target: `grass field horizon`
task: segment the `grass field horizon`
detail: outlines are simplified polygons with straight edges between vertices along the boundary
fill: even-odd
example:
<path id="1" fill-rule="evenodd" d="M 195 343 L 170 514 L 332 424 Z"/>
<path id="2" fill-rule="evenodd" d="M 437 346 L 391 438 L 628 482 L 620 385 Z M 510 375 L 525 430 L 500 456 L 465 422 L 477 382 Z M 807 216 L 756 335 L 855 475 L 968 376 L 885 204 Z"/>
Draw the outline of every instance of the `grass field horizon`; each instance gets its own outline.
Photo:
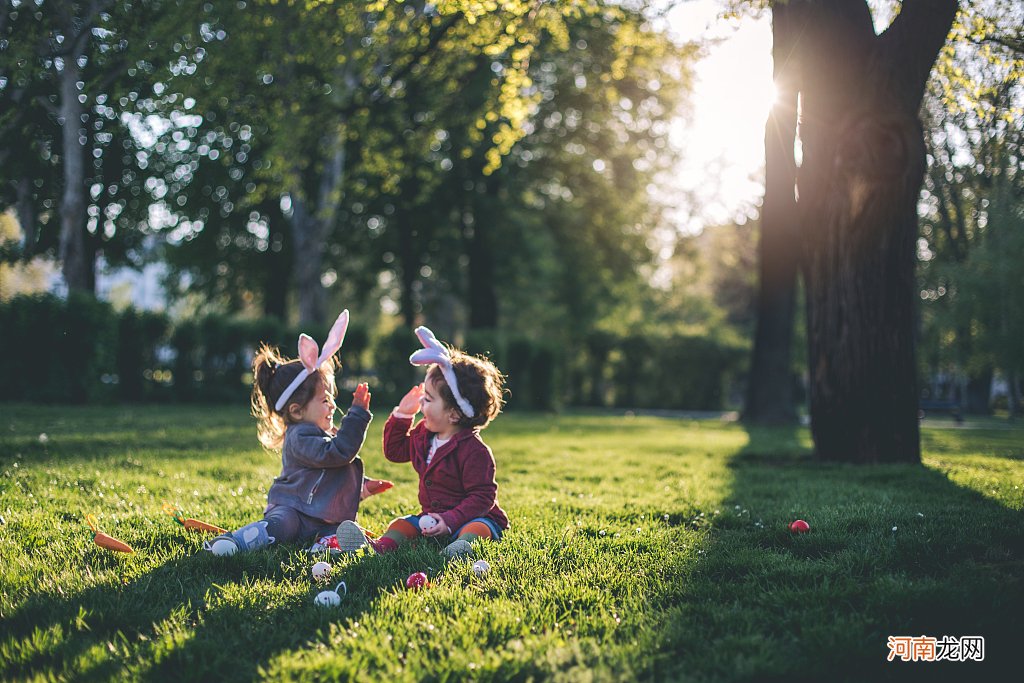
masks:
<path id="1" fill-rule="evenodd" d="M 280 460 L 257 446 L 253 422 L 242 406 L 149 406 L 79 407 L 6 404 L 0 427 L 0 680 L 674 680 L 687 681 L 992 679 L 1016 671 L 1015 642 L 1024 624 L 1024 428 L 983 422 L 970 429 L 923 429 L 924 464 L 863 467 L 815 463 L 806 429 L 748 429 L 738 424 L 651 416 L 506 414 L 483 433 L 498 461 L 499 497 L 513 524 L 504 538 L 477 551 L 493 566 L 488 576 L 474 577 L 467 562 L 445 562 L 430 542 L 391 555 L 334 559 L 331 586 L 344 579 L 350 591 L 337 610 L 315 607 L 310 557 L 296 544 L 221 559 L 200 551 L 202 536 L 181 529 L 161 509 L 166 500 L 192 516 L 230 528 L 258 519 Z M 374 406 L 377 413 L 362 453 L 368 474 L 394 480 L 396 489 L 365 501 L 358 521 L 378 532 L 396 515 L 417 512 L 415 474 L 409 466 L 386 463 L 380 453 L 380 432 L 388 407 Z M 986 661 L 954 663 L 886 661 L 888 636 L 984 636 Z M 83 518 L 92 513 L 105 531 L 133 545 L 135 554 L 118 555 L 94 546 Z M 403 581 L 412 571 L 427 571 L 434 585 L 427 591 L 406 592 Z M 786 526 L 799 517 L 811 523 L 810 534 L 793 535 Z"/>

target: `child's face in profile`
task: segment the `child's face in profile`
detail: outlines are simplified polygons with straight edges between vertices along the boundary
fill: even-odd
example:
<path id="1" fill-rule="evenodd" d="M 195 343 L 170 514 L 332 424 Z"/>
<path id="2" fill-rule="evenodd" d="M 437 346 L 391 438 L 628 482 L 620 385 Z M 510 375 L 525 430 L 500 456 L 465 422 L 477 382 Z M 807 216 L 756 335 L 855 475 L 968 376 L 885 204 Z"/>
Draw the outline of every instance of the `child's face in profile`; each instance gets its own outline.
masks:
<path id="1" fill-rule="evenodd" d="M 310 400 L 303 406 L 301 420 L 316 425 L 325 431 L 330 431 L 333 427 L 333 418 L 336 408 L 333 392 L 325 383 L 322 377 L 318 381 L 317 389 Z"/>
<path id="2" fill-rule="evenodd" d="M 451 419 L 454 413 L 454 409 L 448 408 L 441 397 L 434 382 L 426 381 L 423 385 L 424 390 L 420 400 L 420 408 L 426 427 L 430 432 L 439 433 L 446 433 L 453 430 L 454 426 Z"/>

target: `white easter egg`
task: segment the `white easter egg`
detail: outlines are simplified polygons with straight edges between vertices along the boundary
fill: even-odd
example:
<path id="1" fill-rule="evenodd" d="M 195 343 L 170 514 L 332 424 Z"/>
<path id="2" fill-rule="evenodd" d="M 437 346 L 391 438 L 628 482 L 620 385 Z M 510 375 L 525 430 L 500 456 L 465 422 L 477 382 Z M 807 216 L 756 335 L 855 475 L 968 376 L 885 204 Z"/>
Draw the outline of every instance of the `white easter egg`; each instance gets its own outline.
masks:
<path id="1" fill-rule="evenodd" d="M 329 563 L 322 561 L 317 561 L 312 567 L 311 571 L 313 577 L 317 580 L 323 580 L 328 578 L 332 572 L 332 568 Z"/>
<path id="2" fill-rule="evenodd" d="M 424 515 L 419 518 L 418 524 L 421 531 L 428 531 L 436 527 L 438 523 L 436 519 L 428 515 Z"/>
<path id="3" fill-rule="evenodd" d="M 339 606 L 341 602 L 341 597 L 337 592 L 330 590 L 326 590 L 321 592 L 316 596 L 314 601 L 316 605 L 334 607 Z"/>
<path id="4" fill-rule="evenodd" d="M 490 571 L 490 564 L 485 560 L 481 559 L 474 562 L 472 566 L 473 573 L 477 576 L 482 576 L 486 574 Z"/>

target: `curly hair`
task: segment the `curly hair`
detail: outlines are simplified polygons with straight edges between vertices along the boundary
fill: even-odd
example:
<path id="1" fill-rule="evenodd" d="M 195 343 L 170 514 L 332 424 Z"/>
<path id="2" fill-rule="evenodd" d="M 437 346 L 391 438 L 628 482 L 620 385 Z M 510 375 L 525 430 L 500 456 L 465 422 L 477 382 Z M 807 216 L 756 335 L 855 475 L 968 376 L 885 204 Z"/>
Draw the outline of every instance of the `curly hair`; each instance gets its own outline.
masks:
<path id="1" fill-rule="evenodd" d="M 471 405 L 476 415 L 471 418 L 465 415 L 456 403 L 454 396 L 438 365 L 431 366 L 425 378 L 435 387 L 446 408 L 455 409 L 460 417 L 458 425 L 462 427 L 483 429 L 500 413 L 504 403 L 505 377 L 488 358 L 481 356 L 471 356 L 457 349 L 449 348 L 451 362 L 460 393 Z"/>
<path id="2" fill-rule="evenodd" d="M 304 368 L 300 360 L 284 358 L 277 348 L 262 344 L 254 356 L 252 367 L 254 379 L 251 400 L 251 412 L 257 421 L 257 432 L 260 443 L 269 450 L 277 450 L 281 448 L 287 427 L 293 423 L 287 408 L 293 404 L 304 405 L 316 394 L 321 379 L 332 395 L 336 393 L 334 377 L 336 366 L 334 358 L 326 359 L 316 372 L 307 377 L 291 395 L 280 412 L 273 408 L 283 392 Z"/>

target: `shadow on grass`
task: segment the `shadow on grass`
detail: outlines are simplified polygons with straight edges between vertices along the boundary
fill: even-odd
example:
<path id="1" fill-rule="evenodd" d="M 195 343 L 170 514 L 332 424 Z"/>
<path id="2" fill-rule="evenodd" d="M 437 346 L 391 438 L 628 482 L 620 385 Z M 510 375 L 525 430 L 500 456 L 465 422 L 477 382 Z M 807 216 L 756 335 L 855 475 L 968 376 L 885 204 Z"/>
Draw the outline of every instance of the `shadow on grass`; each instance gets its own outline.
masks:
<path id="1" fill-rule="evenodd" d="M 1019 675 L 1016 644 L 1024 628 L 1024 531 L 1020 513 L 948 480 L 941 472 L 922 466 L 890 465 L 864 467 L 816 462 L 796 429 L 748 429 L 749 444 L 728 461 L 734 482 L 721 514 L 715 517 L 708 542 L 692 576 L 684 607 L 671 614 L 662 650 L 670 652 L 693 647 L 695 633 L 703 650 L 700 671 L 675 669 L 669 659 L 656 666 L 654 678 L 696 677 L 748 681 L 1007 680 Z M 887 662 L 889 636 L 984 636 L 984 662 Z M 810 533 L 794 535 L 787 526 L 795 518 L 809 521 Z"/>
<path id="2" fill-rule="evenodd" d="M 406 575 L 423 567 L 423 549 L 403 551 L 384 557 L 360 557 L 332 562 L 335 569 L 330 581 L 320 584 L 310 579 L 309 568 L 315 559 L 284 546 L 222 559 L 203 552 L 189 557 L 173 559 L 130 581 L 103 585 L 70 596 L 35 592 L 10 616 L 0 620 L 5 653 L 0 660 L 0 680 L 17 680 L 30 677 L 108 680 L 124 675 L 132 679 L 191 681 L 247 681 L 259 678 L 261 670 L 280 653 L 330 641 L 332 627 L 360 620 L 383 592 L 399 589 Z M 312 601 L 319 591 L 334 587 L 340 580 L 352 587 L 338 608 L 323 608 Z M 109 570 L 121 559 L 99 549 L 83 558 L 98 570 Z M 277 590 L 277 585 L 287 585 L 286 591 Z"/>

